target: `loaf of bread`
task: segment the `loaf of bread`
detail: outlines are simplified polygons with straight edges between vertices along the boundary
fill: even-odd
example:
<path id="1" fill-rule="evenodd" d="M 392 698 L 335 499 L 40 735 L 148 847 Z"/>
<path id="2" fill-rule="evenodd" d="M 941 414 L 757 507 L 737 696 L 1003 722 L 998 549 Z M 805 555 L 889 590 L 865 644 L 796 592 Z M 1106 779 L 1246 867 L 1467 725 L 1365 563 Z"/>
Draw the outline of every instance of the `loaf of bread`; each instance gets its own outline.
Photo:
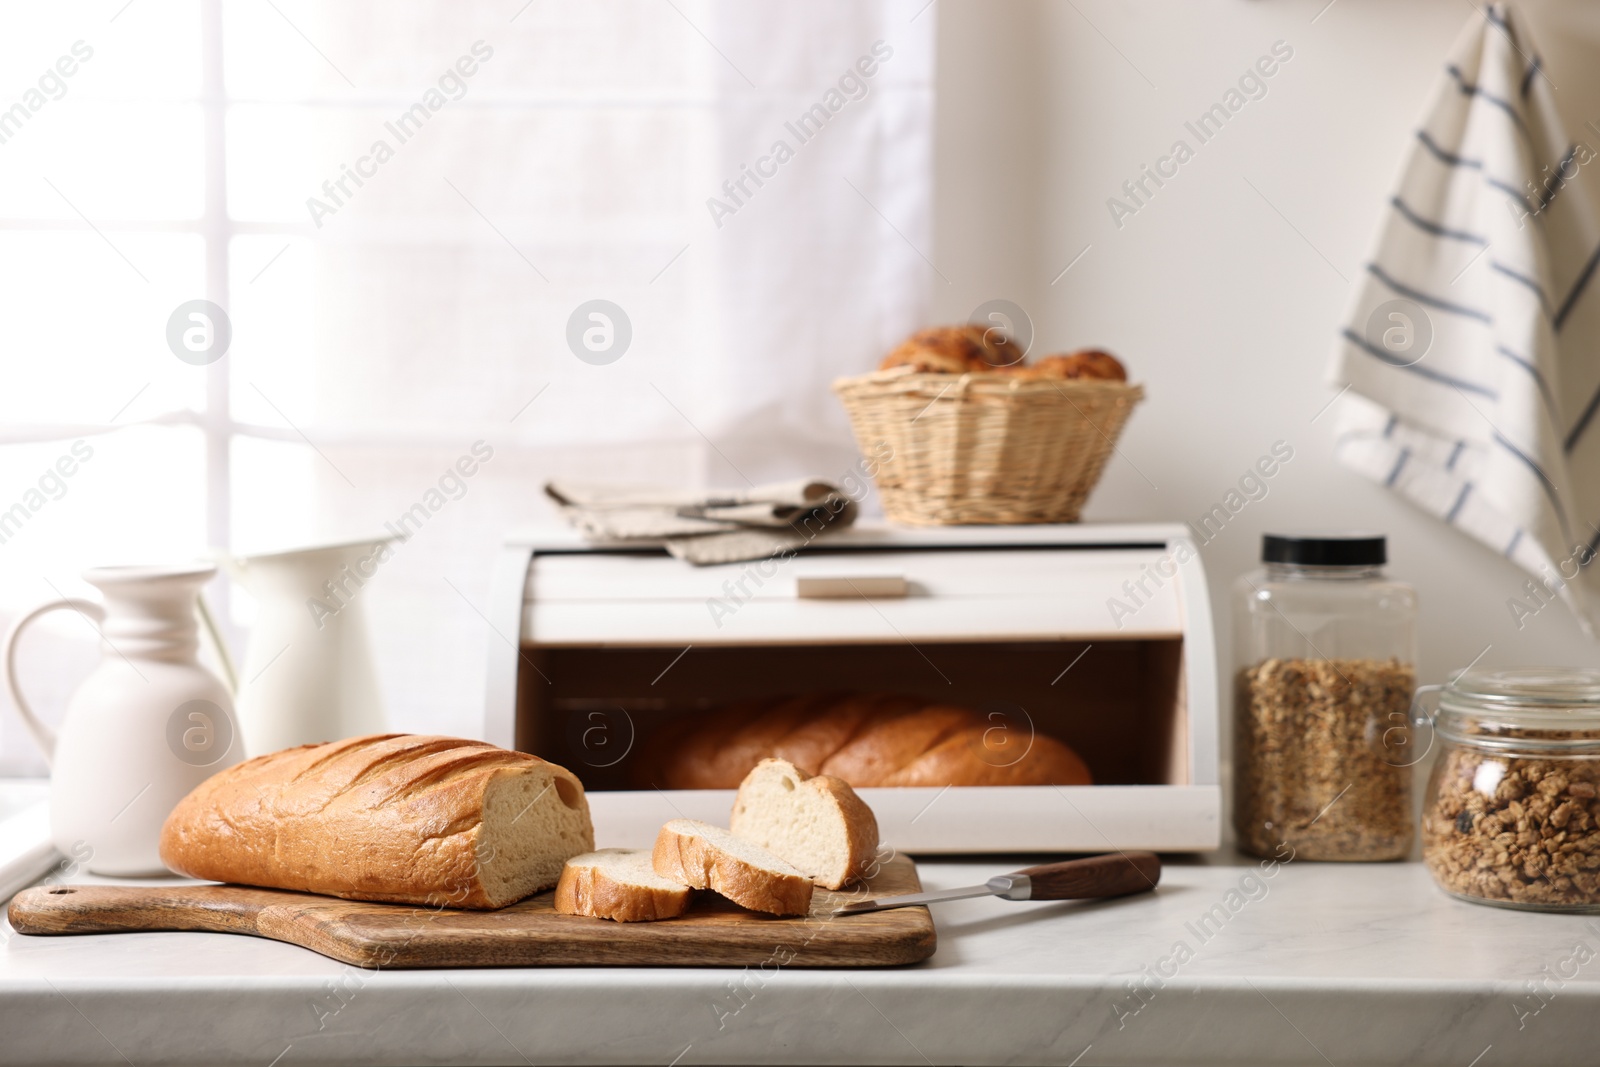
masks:
<path id="1" fill-rule="evenodd" d="M 1029 733 L 1013 724 L 998 724 L 972 708 L 928 703 L 912 696 L 880 695 L 819 695 L 737 705 L 700 717 L 679 719 L 652 738 L 635 765 L 636 784 L 643 788 L 686 789 L 735 789 L 763 758 L 785 759 L 805 772 L 835 776 L 855 788 L 887 786 L 1078 785 L 1091 783 L 1090 771 L 1070 747 L 1044 733 Z"/>
<path id="2" fill-rule="evenodd" d="M 662 826 L 652 852 L 652 867 L 660 877 L 697 888 L 711 890 L 748 909 L 779 915 L 808 914 L 814 885 L 803 873 L 763 848 L 722 828 L 701 821 L 679 818 Z"/>
<path id="3" fill-rule="evenodd" d="M 826 775 L 811 775 L 784 759 L 762 759 L 740 784 L 730 819 L 730 829 L 736 835 L 760 845 L 811 878 L 816 886 L 837 890 L 865 876 L 877 853 L 878 827 L 873 812 L 843 779 Z"/>
<path id="4" fill-rule="evenodd" d="M 200 879 L 303 891 L 354 899 L 479 909 L 497 909 L 556 884 L 567 858 L 593 849 L 593 832 L 583 786 L 571 772 L 536 757 L 469 740 L 425 735 L 383 734 L 289 749 L 236 764 L 205 781 L 176 806 L 163 827 L 159 852 L 174 872 Z"/>
<path id="5" fill-rule="evenodd" d="M 651 852 L 643 849 L 610 848 L 581 854 L 566 861 L 554 897 L 554 909 L 561 914 L 602 918 L 623 922 L 652 921 L 679 917 L 689 908 L 693 894 L 689 886 L 662 877 L 654 872 Z"/>

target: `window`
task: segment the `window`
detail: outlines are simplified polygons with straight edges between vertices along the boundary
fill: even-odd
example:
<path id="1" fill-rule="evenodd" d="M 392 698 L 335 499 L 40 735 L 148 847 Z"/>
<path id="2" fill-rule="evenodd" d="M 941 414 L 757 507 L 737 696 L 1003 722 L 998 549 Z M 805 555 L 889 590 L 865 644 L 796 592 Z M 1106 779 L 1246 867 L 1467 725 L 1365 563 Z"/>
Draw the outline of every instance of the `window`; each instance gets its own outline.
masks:
<path id="1" fill-rule="evenodd" d="M 376 652 L 390 719 L 397 728 L 472 733 L 480 720 L 488 563 L 506 529 L 546 517 L 540 486 L 551 475 L 714 485 L 846 468 L 853 454 L 844 420 L 825 388 L 916 322 L 926 278 L 932 14 L 899 4 L 793 5 L 758 13 L 733 4 L 648 2 L 404 5 L 241 0 L 134 3 L 89 12 L 34 5 L 7 13 L 0 69 L 39 75 L 10 83 L 0 108 L 21 101 L 27 116 L 0 123 L 0 281 L 6 294 L 7 388 L 0 391 L 0 477 L 1 619 L 71 588 L 87 565 L 272 549 L 373 534 L 411 507 L 478 440 L 494 454 L 371 584 Z M 897 57 L 730 218 L 707 206 L 777 139 L 880 39 Z M 31 638 L 24 683 L 40 708 L 58 710 L 96 655 L 81 620 L 56 616 L 54 633 Z M 578 359 L 566 342 L 569 317 L 596 298 L 623 307 L 632 336 L 624 357 L 605 365 Z M 196 299 L 226 308 L 227 354 L 203 366 L 182 361 L 168 344 L 169 319 Z M 0 773 L 43 769 L 9 713 L 0 727 Z M 207 596 L 225 606 L 236 657 L 250 625 L 252 604 L 219 579 Z M 80 439 L 92 453 L 68 479 L 46 474 Z M 173 327 L 200 345 L 207 324 L 188 309 Z"/>

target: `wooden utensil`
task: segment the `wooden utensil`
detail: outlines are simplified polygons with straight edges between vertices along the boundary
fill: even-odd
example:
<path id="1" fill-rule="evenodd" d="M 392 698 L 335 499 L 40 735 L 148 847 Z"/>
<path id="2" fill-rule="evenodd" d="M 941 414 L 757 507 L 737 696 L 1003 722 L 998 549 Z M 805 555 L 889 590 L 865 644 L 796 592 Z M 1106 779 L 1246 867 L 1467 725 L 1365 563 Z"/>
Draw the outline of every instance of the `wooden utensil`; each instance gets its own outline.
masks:
<path id="1" fill-rule="evenodd" d="M 1108 898 L 1153 890 L 1160 880 L 1161 866 L 1159 858 L 1151 851 L 1122 852 L 1031 867 L 1010 874 L 995 876 L 982 885 L 928 893 L 914 893 L 860 901 L 841 906 L 840 914 L 857 914 L 990 895 L 1010 900 L 1055 900 Z"/>
<path id="2" fill-rule="evenodd" d="M 16 895 L 8 912 L 13 927 L 22 934 L 73 934 L 152 931 L 202 931 L 247 934 L 296 944 L 350 964 L 372 968 L 597 965 L 864 967 L 909 964 L 934 954 L 935 928 L 926 909 L 910 909 L 837 921 L 839 906 L 864 894 L 913 893 L 921 888 L 915 866 L 907 856 L 886 861 L 864 887 L 842 892 L 816 891 L 808 917 L 784 919 L 747 911 L 709 893 L 699 894 L 685 917 L 657 922 L 622 923 L 556 914 L 549 891 L 499 911 L 467 911 L 351 901 L 294 892 L 226 885 L 136 886 L 38 886 Z"/>

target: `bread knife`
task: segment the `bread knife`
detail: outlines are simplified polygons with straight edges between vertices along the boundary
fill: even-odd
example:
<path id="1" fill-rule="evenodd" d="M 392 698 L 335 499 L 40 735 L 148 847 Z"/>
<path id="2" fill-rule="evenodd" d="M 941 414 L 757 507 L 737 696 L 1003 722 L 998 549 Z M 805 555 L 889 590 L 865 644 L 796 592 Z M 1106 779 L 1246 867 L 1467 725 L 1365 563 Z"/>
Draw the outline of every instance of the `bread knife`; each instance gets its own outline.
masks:
<path id="1" fill-rule="evenodd" d="M 1134 851 L 1108 854 L 1031 867 L 992 878 L 982 885 L 939 891 L 897 895 L 859 901 L 838 908 L 834 914 L 852 914 L 986 896 L 996 896 L 1009 900 L 1056 900 L 1109 898 L 1153 890 L 1161 877 L 1161 862 L 1154 852 Z"/>

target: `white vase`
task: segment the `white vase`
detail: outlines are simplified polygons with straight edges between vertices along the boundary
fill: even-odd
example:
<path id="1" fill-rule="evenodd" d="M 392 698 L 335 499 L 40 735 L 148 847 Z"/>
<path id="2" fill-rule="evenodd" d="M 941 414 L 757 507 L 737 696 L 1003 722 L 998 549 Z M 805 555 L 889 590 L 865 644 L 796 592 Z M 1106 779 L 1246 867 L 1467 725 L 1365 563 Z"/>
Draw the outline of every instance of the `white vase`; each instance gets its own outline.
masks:
<path id="1" fill-rule="evenodd" d="M 366 625 L 365 587 L 392 553 L 389 538 L 377 539 L 224 560 L 229 573 L 258 601 L 258 615 L 250 635 L 238 695 L 238 716 L 247 752 L 254 756 L 301 744 L 317 743 L 384 731 L 385 725 Z"/>
<path id="2" fill-rule="evenodd" d="M 64 855 L 87 855 L 87 870 L 102 875 L 145 876 L 166 873 L 157 851 L 161 826 L 176 803 L 207 777 L 243 758 L 229 688 L 197 659 L 199 590 L 217 571 L 212 564 L 176 566 L 101 567 L 84 572 L 83 578 L 102 592 L 103 602 L 68 598 L 47 603 L 21 616 L 6 639 L 3 657 L 10 692 L 28 728 L 46 754 L 51 766 L 50 815 L 53 844 Z M 53 732 L 33 713 L 18 686 L 15 660 L 19 635 L 39 616 L 55 610 L 75 610 L 98 628 L 102 638 L 101 661 L 71 696 L 59 732 Z"/>

